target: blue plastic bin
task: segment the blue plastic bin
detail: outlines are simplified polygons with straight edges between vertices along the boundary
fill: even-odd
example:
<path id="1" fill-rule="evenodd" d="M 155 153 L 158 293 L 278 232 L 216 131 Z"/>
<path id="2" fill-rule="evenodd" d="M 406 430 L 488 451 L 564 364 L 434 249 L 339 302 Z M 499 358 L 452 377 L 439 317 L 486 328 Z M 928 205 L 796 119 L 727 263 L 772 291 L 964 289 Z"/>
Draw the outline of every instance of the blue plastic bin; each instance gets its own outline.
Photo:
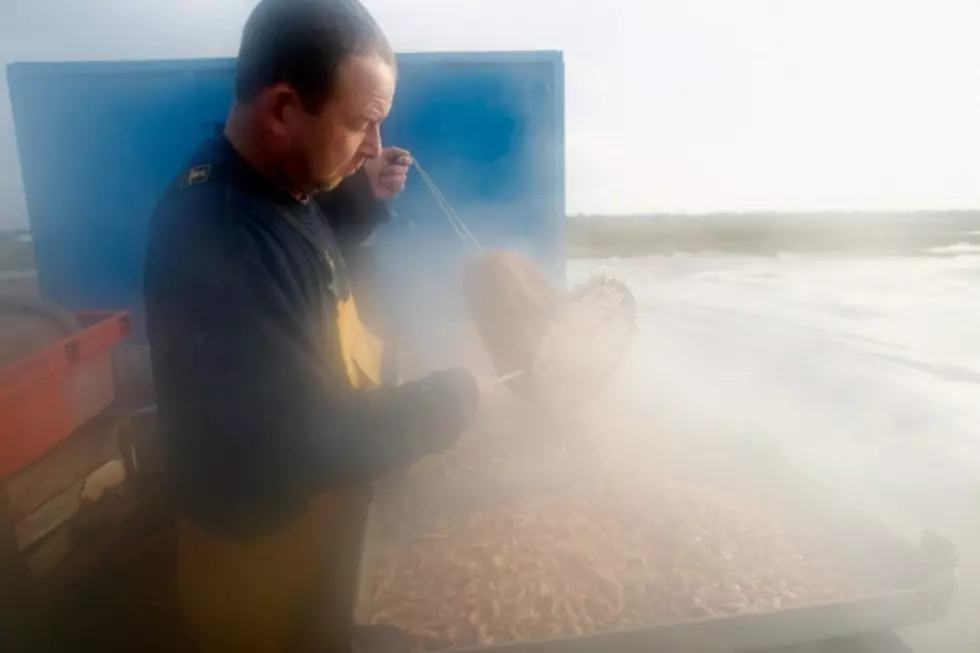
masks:
<path id="1" fill-rule="evenodd" d="M 234 59 L 90 63 L 16 63 L 9 66 L 8 77 L 41 292 L 45 298 L 72 310 L 126 309 L 133 313 L 138 331 L 142 324 L 141 278 L 147 223 L 157 198 L 199 143 L 221 125 L 232 102 Z M 386 142 L 411 149 L 483 244 L 520 250 L 538 259 L 560 280 L 564 273 L 564 171 L 563 64 L 560 52 L 515 52 L 511 53 L 432 53 L 399 55 L 400 84 L 393 112 L 383 131 Z M 416 177 L 393 207 L 398 218 L 378 231 L 376 243 L 383 291 L 394 301 L 424 290 L 427 298 L 447 299 L 437 310 L 416 311 L 428 315 L 442 312 L 459 293 L 456 270 L 462 252 L 456 237 L 422 182 Z M 417 299 L 401 306 L 419 306 Z"/>

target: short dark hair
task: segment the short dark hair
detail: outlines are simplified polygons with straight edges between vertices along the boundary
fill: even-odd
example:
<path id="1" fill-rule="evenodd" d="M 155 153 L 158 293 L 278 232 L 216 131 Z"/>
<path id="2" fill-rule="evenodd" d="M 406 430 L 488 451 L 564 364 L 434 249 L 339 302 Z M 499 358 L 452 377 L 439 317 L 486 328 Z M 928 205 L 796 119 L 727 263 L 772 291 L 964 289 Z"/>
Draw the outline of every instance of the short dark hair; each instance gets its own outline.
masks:
<path id="1" fill-rule="evenodd" d="M 320 110 L 333 92 L 341 64 L 350 56 L 360 54 L 378 55 L 394 67 L 394 54 L 385 36 L 371 15 L 359 0 L 261 0 L 248 18 L 243 33 L 236 69 L 236 100 L 247 103 L 255 99 L 263 89 L 283 82 L 295 88 L 307 110 L 314 113 Z"/>

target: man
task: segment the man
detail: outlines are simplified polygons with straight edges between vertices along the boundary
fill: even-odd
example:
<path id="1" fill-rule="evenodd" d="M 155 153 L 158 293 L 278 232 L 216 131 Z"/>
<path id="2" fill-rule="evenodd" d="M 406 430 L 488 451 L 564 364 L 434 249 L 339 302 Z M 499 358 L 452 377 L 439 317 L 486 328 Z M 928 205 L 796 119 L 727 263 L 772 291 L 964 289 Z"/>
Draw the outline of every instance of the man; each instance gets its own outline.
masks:
<path id="1" fill-rule="evenodd" d="M 381 154 L 380 125 L 390 110 L 397 80 L 393 54 L 378 26 L 357 0 L 261 0 L 245 25 L 237 66 L 236 99 L 222 136 L 203 145 L 163 197 L 151 223 L 145 273 L 148 328 L 159 414 L 167 444 L 178 510 L 178 587 L 184 626 L 200 652 L 349 651 L 358 557 L 372 478 L 453 445 L 475 415 L 479 392 L 469 373 L 451 369 L 399 387 L 378 387 L 380 355 L 374 337 L 361 326 L 336 237 L 311 195 L 332 189 Z M 333 206 L 337 225 L 345 207 Z"/>

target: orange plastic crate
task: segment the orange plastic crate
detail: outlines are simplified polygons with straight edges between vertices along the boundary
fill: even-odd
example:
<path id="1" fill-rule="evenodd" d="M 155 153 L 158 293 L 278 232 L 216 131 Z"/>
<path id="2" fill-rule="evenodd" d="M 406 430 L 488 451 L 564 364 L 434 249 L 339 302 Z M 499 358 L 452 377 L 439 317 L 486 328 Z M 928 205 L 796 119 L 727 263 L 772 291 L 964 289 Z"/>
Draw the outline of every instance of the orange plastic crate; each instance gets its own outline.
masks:
<path id="1" fill-rule="evenodd" d="M 78 313 L 83 329 L 46 347 L 0 367 L 0 479 L 6 478 L 43 457 L 51 449 L 74 431 L 108 406 L 115 399 L 110 354 L 111 349 L 133 333 L 129 314 L 125 312 Z"/>

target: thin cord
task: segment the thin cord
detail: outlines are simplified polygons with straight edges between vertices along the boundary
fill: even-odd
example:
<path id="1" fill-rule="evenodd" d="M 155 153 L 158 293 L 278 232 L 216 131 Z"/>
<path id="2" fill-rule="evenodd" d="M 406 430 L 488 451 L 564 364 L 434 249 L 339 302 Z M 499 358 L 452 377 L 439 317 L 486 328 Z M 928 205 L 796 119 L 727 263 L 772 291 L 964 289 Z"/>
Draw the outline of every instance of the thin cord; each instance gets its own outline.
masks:
<path id="1" fill-rule="evenodd" d="M 429 175 L 416 160 L 415 165 L 421 177 L 437 201 L 465 247 L 469 250 L 479 252 L 483 251 L 483 247 L 442 194 Z M 527 280 L 521 275 L 512 275 L 518 280 L 525 291 L 529 294 L 535 294 Z M 469 244 L 464 237 L 464 235 L 470 239 Z"/>
<path id="2" fill-rule="evenodd" d="M 414 166 L 418 172 L 420 177 L 424 182 L 462 243 L 470 251 L 482 251 L 483 247 L 438 188 L 431 177 L 416 159 Z M 500 376 L 495 380 L 494 385 L 499 385 L 533 372 L 533 363 L 531 368 L 514 372 Z M 515 274 L 528 293 L 532 292 L 526 280 L 520 275 Z"/>
<path id="3" fill-rule="evenodd" d="M 442 194 L 431 177 L 416 159 L 415 166 L 420 176 L 453 228 L 462 243 L 467 249 L 479 251 L 483 249 L 481 244 Z"/>
<path id="4" fill-rule="evenodd" d="M 431 177 L 425 170 L 420 168 L 419 171 L 425 181 L 436 199 L 447 214 L 447 218 L 454 220 L 459 229 L 463 231 L 471 241 L 473 245 L 479 248 L 481 247 L 479 242 L 466 225 L 436 185 L 434 181 Z"/>
<path id="5" fill-rule="evenodd" d="M 479 244 L 466 227 L 458 215 L 439 190 L 427 172 L 416 163 L 416 166 L 419 171 L 421 177 L 435 199 L 447 219 L 461 241 L 468 249 L 479 248 Z"/>

